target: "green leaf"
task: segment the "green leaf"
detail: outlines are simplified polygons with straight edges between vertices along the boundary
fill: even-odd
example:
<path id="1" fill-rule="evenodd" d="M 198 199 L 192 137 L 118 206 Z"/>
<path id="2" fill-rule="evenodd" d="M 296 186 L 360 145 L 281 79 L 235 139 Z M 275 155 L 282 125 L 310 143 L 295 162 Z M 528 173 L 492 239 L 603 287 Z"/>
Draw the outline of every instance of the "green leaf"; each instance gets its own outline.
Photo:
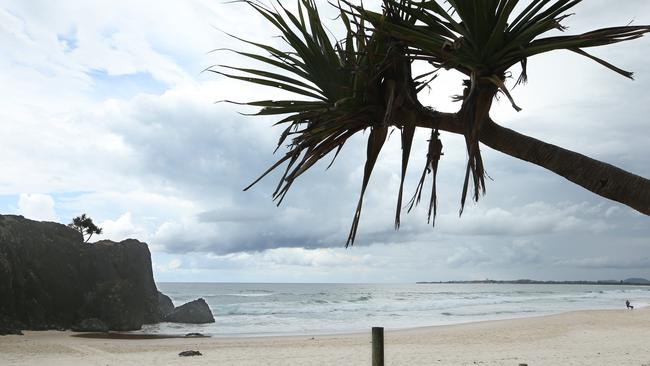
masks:
<path id="1" fill-rule="evenodd" d="M 402 202 L 404 182 L 407 170 L 410 157 L 411 149 L 416 127 L 414 123 L 411 122 L 404 125 L 401 130 L 402 154 L 400 184 L 397 203 L 395 221 L 395 228 L 399 230 L 400 224 L 400 218 L 402 206 Z"/>
<path id="2" fill-rule="evenodd" d="M 381 126 L 379 127 L 372 127 L 368 138 L 367 149 L 367 153 L 361 191 L 357 206 L 348 238 L 346 242 L 346 248 L 354 244 L 359 223 L 365 192 L 369 182 L 371 175 L 380 152 L 386 139 L 388 130 L 388 126 Z"/>
<path id="3" fill-rule="evenodd" d="M 257 84 L 276 88 L 292 92 L 317 99 L 326 100 L 326 98 L 322 96 L 293 86 L 285 83 L 265 79 L 248 77 L 240 76 L 229 74 L 214 70 L 209 70 L 209 71 L 225 76 L 229 78 L 235 79 Z"/>

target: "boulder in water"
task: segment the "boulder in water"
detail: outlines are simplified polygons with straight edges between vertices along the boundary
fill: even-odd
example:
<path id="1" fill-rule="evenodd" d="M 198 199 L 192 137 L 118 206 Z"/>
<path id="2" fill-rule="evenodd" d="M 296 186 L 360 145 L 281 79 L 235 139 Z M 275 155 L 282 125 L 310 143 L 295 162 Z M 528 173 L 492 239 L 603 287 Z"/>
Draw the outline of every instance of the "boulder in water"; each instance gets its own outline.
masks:
<path id="1" fill-rule="evenodd" d="M 172 312 L 175 308 L 171 298 L 159 291 L 158 292 L 158 305 L 161 316 L 161 318 L 163 318 Z"/>
<path id="2" fill-rule="evenodd" d="M 204 338 L 209 337 L 202 334 L 203 333 L 192 332 L 190 333 L 188 333 L 184 336 L 187 338 Z"/>
<path id="3" fill-rule="evenodd" d="M 184 304 L 176 308 L 163 319 L 167 322 L 182 323 L 198 324 L 207 323 L 214 323 L 215 320 L 211 311 L 208 305 L 202 297 L 198 299 Z"/>

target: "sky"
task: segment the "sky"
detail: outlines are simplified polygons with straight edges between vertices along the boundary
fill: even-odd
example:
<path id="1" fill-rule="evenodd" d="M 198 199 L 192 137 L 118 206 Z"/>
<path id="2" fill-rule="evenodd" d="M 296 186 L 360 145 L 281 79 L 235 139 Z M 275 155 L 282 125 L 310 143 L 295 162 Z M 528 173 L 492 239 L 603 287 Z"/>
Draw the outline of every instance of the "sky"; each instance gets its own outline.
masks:
<path id="1" fill-rule="evenodd" d="M 253 50 L 225 33 L 283 48 L 273 28 L 244 5 L 205 0 L 80 1 L 0 0 L 0 213 L 68 224 L 73 217 L 86 212 L 105 232 L 96 239 L 122 240 L 131 237 L 149 243 L 156 281 L 255 282 L 404 282 L 485 279 L 600 280 L 650 276 L 650 217 L 596 195 L 544 169 L 483 147 L 484 160 L 489 177 L 486 197 L 467 205 L 461 218 L 458 214 L 466 156 L 463 138 L 443 132 L 444 155 L 438 173 L 439 215 L 434 229 L 426 221 L 426 206 L 402 217 L 401 230 L 393 229 L 401 156 L 398 134 L 394 134 L 383 150 L 368 189 L 355 246 L 344 248 L 360 189 L 365 152 L 365 136 L 353 137 L 329 171 L 323 163 L 298 180 L 280 208 L 270 198 L 280 176 L 272 174 L 246 193 L 242 191 L 283 153 L 272 154 L 282 129 L 273 126 L 274 118 L 242 116 L 255 110 L 216 101 L 227 99 L 240 101 L 280 98 L 278 91 L 250 85 L 202 71 L 213 64 L 253 65 L 235 54 L 221 49 Z M 579 55 L 560 51 L 529 59 L 529 83 L 511 91 L 522 112 L 514 112 L 504 97 L 493 106 L 492 118 L 508 128 L 615 165 L 646 178 L 650 176 L 650 92 L 650 37 L 593 50 L 594 54 L 636 74 L 633 82 Z M 598 0 L 581 3 L 565 23 L 573 33 L 626 24 L 650 24 L 650 2 L 639 0 L 618 1 L 614 12 L 609 1 Z M 460 93 L 462 78 L 452 72 L 442 72 L 432 90 L 421 93 L 422 102 L 444 111 L 458 110 L 449 96 Z M 417 132 L 404 194 L 411 196 L 426 157 L 426 130 Z M 318 2 L 334 35 L 342 28 L 324 0 Z"/>

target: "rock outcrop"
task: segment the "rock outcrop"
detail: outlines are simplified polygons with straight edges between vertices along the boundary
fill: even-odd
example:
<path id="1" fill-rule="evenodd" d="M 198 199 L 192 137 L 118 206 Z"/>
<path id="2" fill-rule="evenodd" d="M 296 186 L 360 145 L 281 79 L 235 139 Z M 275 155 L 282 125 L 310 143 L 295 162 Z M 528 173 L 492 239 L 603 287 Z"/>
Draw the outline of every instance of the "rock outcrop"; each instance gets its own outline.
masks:
<path id="1" fill-rule="evenodd" d="M 170 313 L 164 317 L 164 321 L 178 323 L 189 323 L 193 324 L 212 323 L 216 322 L 208 305 L 202 297 L 198 299 L 184 304 L 176 308 Z"/>
<path id="2" fill-rule="evenodd" d="M 178 356 L 183 357 L 202 356 L 202 353 L 199 351 L 193 350 L 186 350 L 188 351 L 183 351 L 178 354 L 180 355 Z"/>
<path id="3" fill-rule="evenodd" d="M 0 314 L 0 336 L 9 334 L 22 335 L 21 328 L 25 327 L 14 319 Z"/>
<path id="4" fill-rule="evenodd" d="M 76 332 L 108 332 L 109 328 L 104 322 L 99 319 L 95 318 L 89 318 L 83 320 L 78 324 L 72 326 L 71 329 Z"/>
<path id="5" fill-rule="evenodd" d="M 162 318 L 163 318 L 172 312 L 175 308 L 171 298 L 161 292 L 158 292 L 158 299 L 159 313 L 160 313 Z"/>
<path id="6" fill-rule="evenodd" d="M 64 225 L 50 222 L 39 222 L 26 219 L 21 216 L 0 215 L 0 329 L 68 329 L 86 319 L 94 318 L 102 322 L 111 330 L 139 330 L 143 324 L 158 322 L 163 318 L 159 308 L 158 292 L 153 279 L 150 254 L 147 244 L 131 239 L 120 242 L 102 241 L 90 244 L 84 243 L 80 233 Z"/>

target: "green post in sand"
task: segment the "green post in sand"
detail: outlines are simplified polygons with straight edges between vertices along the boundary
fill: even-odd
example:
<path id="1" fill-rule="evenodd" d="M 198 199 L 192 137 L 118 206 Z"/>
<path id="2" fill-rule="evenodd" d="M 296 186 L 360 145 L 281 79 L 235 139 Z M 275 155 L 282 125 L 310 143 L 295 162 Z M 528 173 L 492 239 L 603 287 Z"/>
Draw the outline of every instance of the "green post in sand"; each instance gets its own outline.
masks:
<path id="1" fill-rule="evenodd" d="M 384 327 L 372 327 L 372 366 L 384 366 L 384 337 L 383 333 Z"/>

